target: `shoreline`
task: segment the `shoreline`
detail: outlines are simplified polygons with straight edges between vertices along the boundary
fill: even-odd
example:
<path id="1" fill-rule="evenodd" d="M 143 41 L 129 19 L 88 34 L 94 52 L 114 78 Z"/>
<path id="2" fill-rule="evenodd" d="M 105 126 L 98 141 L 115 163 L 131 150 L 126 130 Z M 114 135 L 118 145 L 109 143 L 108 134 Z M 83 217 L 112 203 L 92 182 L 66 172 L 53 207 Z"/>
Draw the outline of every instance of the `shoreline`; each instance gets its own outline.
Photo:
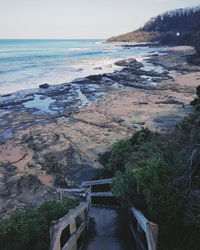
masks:
<path id="1" fill-rule="evenodd" d="M 125 74 L 128 74 L 125 69 L 131 62 L 125 63 L 125 61 L 130 58 L 118 59 L 108 59 L 113 62 L 112 71 L 105 73 L 101 67 L 98 68 L 99 70 L 96 75 L 88 75 L 84 77 L 80 77 L 68 82 L 56 84 L 44 84 L 38 85 L 38 88 L 32 88 L 24 89 L 0 95 L 0 107 L 2 110 L 0 113 L 0 118 L 5 114 L 10 113 L 9 108 L 10 107 L 18 105 L 25 106 L 28 101 L 27 107 L 34 109 L 34 104 L 36 109 L 38 108 L 39 113 L 48 113 L 55 114 L 61 113 L 65 110 L 66 102 L 62 104 L 64 105 L 63 109 L 59 106 L 63 106 L 60 103 L 56 105 L 57 98 L 52 98 L 52 97 L 61 95 L 65 92 L 70 92 L 66 97 L 70 101 L 66 104 L 71 106 L 70 102 L 71 96 L 75 99 L 79 98 L 79 102 L 84 102 L 82 103 L 75 103 L 78 109 L 83 107 L 94 102 L 98 101 L 100 97 L 115 89 L 127 87 L 151 88 L 153 85 L 152 79 L 156 80 L 156 83 L 159 82 L 159 78 L 164 78 L 169 76 L 166 72 L 162 75 L 163 74 L 159 74 L 165 70 L 161 67 L 154 72 L 155 68 L 151 62 L 146 62 L 145 58 L 151 56 L 150 52 L 136 57 L 139 61 L 130 66 L 138 72 L 135 72 L 136 76 L 128 82 L 133 81 L 133 84 L 127 83 L 127 79 L 123 82 L 119 84 L 118 83 L 119 78 L 117 74 L 121 72 Z M 56 107 L 51 108 L 46 112 L 47 109 L 41 110 L 37 107 L 36 102 L 39 98 L 42 103 L 41 107 L 54 102 Z M 158 56 L 159 53 L 164 53 L 165 49 L 163 46 L 161 51 L 155 52 Z M 86 97 L 91 93 L 94 95 L 92 96 Z M 18 109 L 26 110 L 18 106 Z M 44 99 L 47 99 L 47 103 L 45 103 Z M 50 103 L 50 98 L 53 100 Z M 121 64 L 117 62 L 124 62 Z M 81 86 L 87 86 L 85 88 Z M 30 104 L 32 101 L 32 107 Z M 95 97 L 95 92 L 97 94 Z M 12 113 L 12 107 L 11 110 Z"/>
<path id="2" fill-rule="evenodd" d="M 158 54 L 153 52 L 148 60 L 155 65 L 161 63 L 169 71 L 161 73 L 143 70 L 140 62 L 133 60 L 117 62 L 125 67 L 118 72 L 100 75 L 90 76 L 81 80 L 72 87 L 66 86 L 58 90 L 54 87 L 40 90 L 42 95 L 38 98 L 53 98 L 56 103 L 50 107 L 58 113 L 40 113 L 33 109 L 27 109 L 22 103 L 4 103 L 5 107 L 13 111 L 0 117 L 0 133 L 1 137 L 0 150 L 1 167 L 0 172 L 0 204 L 2 208 L 1 215 L 6 216 L 10 213 L 39 205 L 43 200 L 53 198 L 55 194 L 54 187 L 59 186 L 65 187 L 78 184 L 83 180 L 90 180 L 100 166 L 96 160 L 99 153 L 103 152 L 118 139 L 127 138 L 142 127 L 146 127 L 159 132 L 166 132 L 174 126 L 186 115 L 191 112 L 192 108 L 189 104 L 195 95 L 196 86 L 200 84 L 200 67 L 196 67 L 186 63 L 183 55 L 192 52 L 179 50 Z M 80 108 L 81 104 L 75 95 L 77 84 L 91 103 Z M 144 72 L 148 72 L 146 76 L 158 81 L 156 86 L 149 86 L 146 78 L 143 84 L 137 84 Z M 173 79 L 168 72 L 177 68 L 179 74 Z M 76 101 L 66 102 L 68 96 L 73 93 Z M 96 93 L 107 93 L 94 102 Z M 26 101 L 33 101 L 33 97 L 28 93 Z M 56 108 L 62 109 L 65 103 L 65 110 L 58 112 Z M 115 82 L 121 85 L 116 87 Z M 92 89 L 94 85 L 98 87 Z"/>
<path id="3" fill-rule="evenodd" d="M 65 43 L 61 43 L 59 47 L 61 49 L 57 49 L 56 44 L 54 44 L 55 48 L 54 58 L 48 62 L 48 57 L 44 56 L 52 56 L 51 50 L 48 50 L 45 54 L 43 48 L 44 44 L 35 45 L 33 44 L 31 49 L 32 53 L 28 53 L 25 49 L 24 59 L 20 57 L 19 64 L 17 60 L 22 51 L 17 47 L 13 52 L 15 56 L 13 58 L 14 62 L 12 62 L 12 56 L 4 66 L 3 61 L 1 61 L 1 65 L 3 69 L 1 73 L 0 90 L 0 94 L 9 94 L 22 89 L 27 89 L 36 88 L 45 83 L 52 85 L 69 82 L 77 78 L 100 73 L 111 73 L 118 67 L 114 65 L 114 62 L 122 58 L 126 58 L 144 54 L 153 50 L 147 46 L 134 49 L 126 49 L 122 46 L 119 47 L 112 44 L 91 45 L 87 42 L 82 45 L 74 39 L 74 42 Z M 5 49 L 4 57 L 8 54 L 8 60 L 9 58 L 9 51 L 12 51 L 9 45 L 6 51 Z M 19 46 L 23 46 L 28 49 L 31 43 L 23 43 Z M 39 56 L 37 48 L 43 47 L 40 51 L 41 60 L 37 58 Z M 30 57 L 30 63 L 25 59 Z M 32 55 L 35 50 L 36 56 Z M 48 41 L 46 46 L 49 46 Z"/>

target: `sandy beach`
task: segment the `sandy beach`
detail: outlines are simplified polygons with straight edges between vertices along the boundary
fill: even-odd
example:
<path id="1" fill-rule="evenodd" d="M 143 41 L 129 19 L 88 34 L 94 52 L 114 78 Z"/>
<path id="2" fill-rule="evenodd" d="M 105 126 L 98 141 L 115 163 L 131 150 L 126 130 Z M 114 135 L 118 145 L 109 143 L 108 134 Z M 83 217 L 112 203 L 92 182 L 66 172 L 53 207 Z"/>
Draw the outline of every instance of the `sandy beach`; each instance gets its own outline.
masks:
<path id="1" fill-rule="evenodd" d="M 54 188 L 59 186 L 64 187 L 78 184 L 85 180 L 91 179 L 95 174 L 96 169 L 100 168 L 97 159 L 99 153 L 103 152 L 117 140 L 131 136 L 134 132 L 144 127 L 159 132 L 166 133 L 182 120 L 184 116 L 190 113 L 193 109 L 189 102 L 194 99 L 196 87 L 200 84 L 200 68 L 187 64 L 185 56 L 194 52 L 192 47 L 175 47 L 164 53 L 151 55 L 147 60 L 157 67 L 161 65 L 167 70 L 176 71 L 176 76 L 172 77 L 166 73 L 158 76 L 159 82 L 155 85 L 144 85 L 140 87 L 135 84 L 129 86 L 134 74 L 137 83 L 136 73 L 141 71 L 140 67 L 129 68 L 128 78 L 132 77 L 128 84 L 118 88 L 105 85 L 105 78 L 112 75 L 105 76 L 99 80 L 97 76 L 95 81 L 104 81 L 104 85 L 99 85 L 95 93 L 107 93 L 99 96 L 98 100 L 82 107 L 78 107 L 77 102 L 72 105 L 73 109 L 67 109 L 59 113 L 38 113 L 33 109 L 27 109 L 18 98 L 15 103 L 8 97 L 0 104 L 5 113 L 0 117 L 0 132 L 1 136 L 0 153 L 0 200 L 1 214 L 6 215 L 25 208 L 36 206 L 46 199 L 54 197 L 55 193 Z M 40 90 L 40 95 L 46 91 L 49 98 L 51 90 Z M 33 96 L 29 94 L 22 98 L 33 100 Z M 119 74 L 115 72 L 115 77 L 111 80 L 117 82 Z M 87 92 L 86 96 L 93 97 L 91 93 Z M 126 71 L 122 71 L 126 80 Z M 85 92 L 89 90 L 85 86 Z"/>

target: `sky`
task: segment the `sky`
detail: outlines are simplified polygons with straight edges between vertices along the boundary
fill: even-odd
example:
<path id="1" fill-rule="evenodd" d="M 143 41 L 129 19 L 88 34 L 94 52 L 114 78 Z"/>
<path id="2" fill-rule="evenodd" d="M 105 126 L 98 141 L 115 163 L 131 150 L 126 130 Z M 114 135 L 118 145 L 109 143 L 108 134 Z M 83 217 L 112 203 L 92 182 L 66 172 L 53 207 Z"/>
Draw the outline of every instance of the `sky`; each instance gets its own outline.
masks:
<path id="1" fill-rule="evenodd" d="M 89 38 L 94 39 L 102 38 L 103 39 L 135 30 L 144 24 L 151 17 L 171 9 L 195 6 L 200 5 L 200 0 L 0 0 L 0 39 L 77 39 Z"/>

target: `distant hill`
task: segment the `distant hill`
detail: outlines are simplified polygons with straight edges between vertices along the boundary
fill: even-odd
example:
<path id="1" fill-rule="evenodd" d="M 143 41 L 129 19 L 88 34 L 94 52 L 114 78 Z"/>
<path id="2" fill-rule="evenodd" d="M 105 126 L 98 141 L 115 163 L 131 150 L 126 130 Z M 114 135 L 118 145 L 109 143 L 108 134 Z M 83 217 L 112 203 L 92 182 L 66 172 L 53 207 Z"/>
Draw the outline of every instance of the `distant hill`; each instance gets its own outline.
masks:
<path id="1" fill-rule="evenodd" d="M 187 44 L 192 45 L 196 45 L 200 49 L 199 40 L 200 42 L 200 6 L 193 8 L 184 8 L 168 11 L 162 14 L 150 19 L 144 26 L 132 32 L 117 36 L 109 38 L 106 42 L 137 42 L 135 43 L 144 42 L 158 42 L 162 44 L 183 45 Z"/>

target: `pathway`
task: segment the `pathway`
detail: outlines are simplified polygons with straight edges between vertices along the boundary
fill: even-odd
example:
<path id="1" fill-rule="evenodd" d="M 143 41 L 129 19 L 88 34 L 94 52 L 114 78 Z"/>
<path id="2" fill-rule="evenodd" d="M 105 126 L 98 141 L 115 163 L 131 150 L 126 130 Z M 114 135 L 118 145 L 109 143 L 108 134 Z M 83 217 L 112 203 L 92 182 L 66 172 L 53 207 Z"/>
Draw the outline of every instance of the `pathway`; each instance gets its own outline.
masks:
<path id="1" fill-rule="evenodd" d="M 84 244 L 83 250 L 136 250 L 135 243 L 129 229 L 128 217 L 125 211 L 121 209 L 100 208 L 96 207 L 91 207 L 90 209 L 89 216 L 90 220 L 89 221 L 89 226 L 86 235 L 85 246 Z"/>

